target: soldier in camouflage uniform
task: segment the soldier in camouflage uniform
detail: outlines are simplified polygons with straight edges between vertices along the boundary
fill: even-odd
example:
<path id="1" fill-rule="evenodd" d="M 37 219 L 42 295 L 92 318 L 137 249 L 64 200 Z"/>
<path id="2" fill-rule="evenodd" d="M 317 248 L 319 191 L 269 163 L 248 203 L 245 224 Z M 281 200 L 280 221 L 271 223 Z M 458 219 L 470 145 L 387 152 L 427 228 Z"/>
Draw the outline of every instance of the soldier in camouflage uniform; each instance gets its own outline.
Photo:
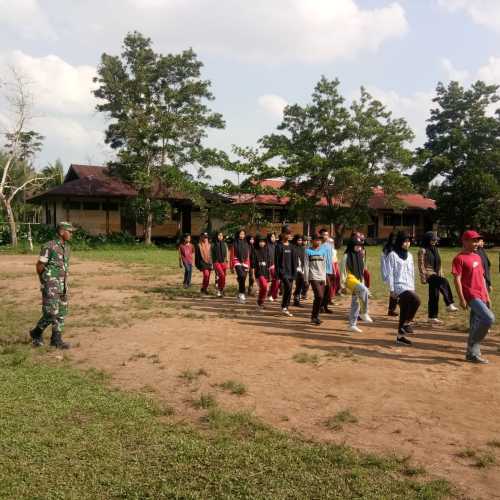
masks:
<path id="1" fill-rule="evenodd" d="M 67 349 L 71 346 L 62 340 L 62 335 L 64 327 L 64 320 L 68 310 L 68 278 L 70 251 L 68 242 L 71 238 L 74 228 L 69 222 L 60 222 L 57 226 L 57 238 L 49 242 L 42 247 L 36 269 L 41 283 L 42 301 L 42 316 L 34 329 L 30 331 L 33 347 L 43 346 L 43 331 L 52 324 L 52 333 L 50 345 L 60 349 Z"/>

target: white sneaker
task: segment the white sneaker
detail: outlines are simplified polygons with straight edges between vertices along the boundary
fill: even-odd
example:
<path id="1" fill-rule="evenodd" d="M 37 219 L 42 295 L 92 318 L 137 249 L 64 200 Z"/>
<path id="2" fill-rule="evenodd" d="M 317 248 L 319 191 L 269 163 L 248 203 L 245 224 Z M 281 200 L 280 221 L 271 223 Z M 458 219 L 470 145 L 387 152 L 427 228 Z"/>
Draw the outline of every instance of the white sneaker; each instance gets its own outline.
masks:
<path id="1" fill-rule="evenodd" d="M 268 297 L 269 302 L 274 302 L 274 298 L 271 296 Z"/>
<path id="2" fill-rule="evenodd" d="M 240 293 L 239 295 L 238 293 L 238 302 L 241 303 L 245 303 L 245 295 Z"/>
<path id="3" fill-rule="evenodd" d="M 286 308 L 282 308 L 282 312 L 285 316 L 292 317 L 293 317 L 293 314 Z"/>
<path id="4" fill-rule="evenodd" d="M 362 330 L 358 327 L 356 325 L 353 325 L 349 326 L 349 331 L 357 333 L 362 333 Z"/>
<path id="5" fill-rule="evenodd" d="M 459 310 L 453 303 L 451 304 L 447 307 L 447 311 L 450 312 L 457 312 Z"/>
<path id="6" fill-rule="evenodd" d="M 368 323 L 373 323 L 373 319 L 367 314 L 369 313 L 365 313 L 360 315 L 362 321 Z"/>
<path id="7" fill-rule="evenodd" d="M 443 321 L 437 318 L 430 318 L 429 321 L 430 323 L 435 324 L 442 324 L 443 322 Z"/>
<path id="8" fill-rule="evenodd" d="M 218 290 L 217 289 L 217 294 L 215 295 L 219 298 L 222 297 L 222 292 Z"/>

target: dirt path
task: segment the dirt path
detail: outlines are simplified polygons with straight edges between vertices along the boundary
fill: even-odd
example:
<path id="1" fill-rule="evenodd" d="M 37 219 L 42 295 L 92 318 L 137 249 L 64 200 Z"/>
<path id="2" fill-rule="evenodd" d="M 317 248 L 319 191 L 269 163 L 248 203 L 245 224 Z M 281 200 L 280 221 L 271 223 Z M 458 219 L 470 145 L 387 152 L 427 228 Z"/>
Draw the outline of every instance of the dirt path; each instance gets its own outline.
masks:
<path id="1" fill-rule="evenodd" d="M 309 303 L 292 318 L 280 317 L 276 303 L 263 313 L 257 313 L 253 298 L 243 307 L 232 298 L 199 297 L 187 298 L 179 296 L 179 277 L 176 273 L 159 276 L 157 271 L 132 267 L 125 270 L 116 265 L 74 260 L 72 271 L 73 279 L 71 313 L 67 323 L 67 335 L 76 346 L 69 355 L 80 366 L 102 369 L 110 373 L 114 383 L 124 388 L 153 391 L 172 405 L 181 418 L 198 419 L 201 414 L 191 403 L 202 394 L 213 394 L 224 409 L 235 410 L 246 409 L 273 425 L 282 429 L 298 431 L 308 438 L 348 444 L 366 451 L 406 455 L 432 473 L 447 478 L 473 498 L 500 498 L 500 338 L 491 334 L 484 346 L 483 353 L 492 363 L 486 367 L 463 363 L 465 337 L 463 332 L 430 327 L 423 321 L 416 329 L 413 349 L 394 345 L 395 321 L 384 316 L 385 303 L 373 306 L 374 324 L 355 336 L 346 331 L 347 297 L 334 307 L 336 314 L 317 328 L 309 324 Z M 34 308 L 39 300 L 32 270 L 33 258 L 22 256 L 0 256 L 0 276 L 19 275 L 17 279 L 8 281 L 8 288 L 21 304 Z M 357 422 L 344 424 L 340 430 L 330 430 L 324 421 L 347 409 Z M 234 396 L 217 386 L 228 380 L 240 381 L 249 389 L 244 396 Z M 497 464 L 481 467 L 475 465 L 477 458 L 459 456 L 472 449 L 479 457 L 495 456 Z M 310 362 L 300 363 L 292 358 L 306 353 Z"/>

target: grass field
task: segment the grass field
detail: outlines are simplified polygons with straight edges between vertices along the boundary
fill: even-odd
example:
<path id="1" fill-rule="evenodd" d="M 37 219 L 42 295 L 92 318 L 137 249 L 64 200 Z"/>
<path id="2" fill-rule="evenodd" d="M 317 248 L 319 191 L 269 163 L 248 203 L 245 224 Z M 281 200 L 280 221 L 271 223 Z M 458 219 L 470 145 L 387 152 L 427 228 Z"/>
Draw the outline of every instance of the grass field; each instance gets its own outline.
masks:
<path id="1" fill-rule="evenodd" d="M 260 423 L 246 413 L 232 414 L 219 410 L 216 405 L 208 405 L 199 427 L 176 423 L 167 404 L 153 401 L 151 395 L 127 393 L 109 388 L 104 374 L 93 370 L 82 372 L 72 368 L 67 360 L 46 355 L 44 351 L 33 352 L 23 343 L 24 333 L 34 317 L 21 310 L 12 315 L 12 302 L 6 301 L 0 308 L 0 388 L 0 498 L 86 499 L 235 498 L 298 498 L 375 498 L 434 499 L 447 497 L 453 490 L 445 481 L 426 479 L 421 469 L 413 467 L 407 459 L 360 454 L 347 447 L 307 442 L 299 437 L 276 431 Z"/>
<path id="2" fill-rule="evenodd" d="M 383 457 L 359 453 L 347 447 L 309 442 L 296 435 L 279 432 L 264 425 L 247 414 L 231 414 L 218 409 L 216 401 L 201 406 L 203 415 L 199 425 L 182 425 L 165 402 L 155 400 L 152 394 L 129 393 L 110 388 L 105 374 L 93 370 L 85 372 L 75 369 L 64 355 L 57 357 L 47 351 L 33 352 L 26 343 L 26 332 L 36 319 L 39 311 L 26 303 L 23 307 L 14 297 L 4 297 L 0 307 L 0 498 L 88 499 L 103 498 L 377 498 L 423 499 L 446 498 L 455 493 L 447 482 L 430 480 L 421 468 L 412 466 L 405 457 Z M 77 258 L 149 268 L 156 273 L 177 267 L 177 255 L 174 249 L 132 247 L 74 251 Z M 379 277 L 379 247 L 368 247 L 369 266 L 373 277 L 372 290 L 376 298 L 385 301 L 388 294 Z M 222 388 L 237 395 L 245 394 L 245 386 L 231 380 L 221 383 Z M 323 425 L 340 426 L 354 418 L 346 413 L 337 415 Z M 500 287 L 497 269 L 498 251 L 491 251 L 490 256 L 494 266 L 494 287 Z M 442 249 L 445 270 L 449 271 L 455 250 Z M 418 283 L 418 290 L 426 309 L 427 289 Z M 499 314 L 499 300 L 493 295 L 495 313 Z M 315 363 L 312 359 L 297 359 L 297 363 Z"/>

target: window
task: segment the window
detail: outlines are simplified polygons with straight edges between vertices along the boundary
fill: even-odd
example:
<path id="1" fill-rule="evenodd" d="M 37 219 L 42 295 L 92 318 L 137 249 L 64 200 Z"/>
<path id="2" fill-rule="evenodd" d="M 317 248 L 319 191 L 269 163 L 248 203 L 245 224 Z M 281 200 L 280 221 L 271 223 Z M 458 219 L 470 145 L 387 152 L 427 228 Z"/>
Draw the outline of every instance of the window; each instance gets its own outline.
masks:
<path id="1" fill-rule="evenodd" d="M 81 208 L 81 203 L 76 201 L 67 201 L 63 203 L 63 208 L 69 210 L 80 210 Z"/>
<path id="2" fill-rule="evenodd" d="M 119 206 L 118 203 L 114 203 L 106 202 L 104 203 L 103 204 L 103 210 L 108 211 L 117 211 L 119 210 Z"/>
<path id="3" fill-rule="evenodd" d="M 401 214 L 387 213 L 385 214 L 384 215 L 384 226 L 393 227 L 397 226 L 401 226 L 402 222 L 402 218 Z"/>
<path id="4" fill-rule="evenodd" d="M 274 222 L 273 219 L 273 209 L 265 209 L 264 212 L 264 220 L 267 222 Z"/>
<path id="5" fill-rule="evenodd" d="M 100 203 L 98 202 L 83 202 L 83 210 L 100 210 Z"/>
<path id="6" fill-rule="evenodd" d="M 405 226 L 410 227 L 415 225 L 415 226 L 419 224 L 419 215 L 417 214 L 404 214 L 403 217 L 403 226 Z"/>

